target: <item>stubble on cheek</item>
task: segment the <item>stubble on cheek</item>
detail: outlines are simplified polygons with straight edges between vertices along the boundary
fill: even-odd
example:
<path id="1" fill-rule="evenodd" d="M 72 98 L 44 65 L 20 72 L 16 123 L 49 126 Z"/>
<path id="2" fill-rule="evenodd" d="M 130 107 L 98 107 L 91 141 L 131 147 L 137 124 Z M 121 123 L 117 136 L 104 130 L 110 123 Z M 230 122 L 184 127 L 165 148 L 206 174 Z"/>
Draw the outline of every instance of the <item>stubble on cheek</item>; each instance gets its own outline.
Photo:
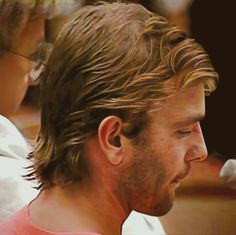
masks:
<path id="1" fill-rule="evenodd" d="M 125 185 L 126 196 L 130 204 L 130 208 L 138 211 L 142 213 L 153 215 L 163 215 L 169 211 L 173 204 L 172 199 L 167 195 L 166 178 L 166 173 L 163 167 L 163 162 L 157 160 L 153 162 L 154 156 L 147 156 L 147 152 L 146 154 L 137 156 L 137 152 L 134 155 L 135 160 L 127 167 L 122 177 L 123 185 Z"/>
<path id="2" fill-rule="evenodd" d="M 166 178 L 164 167 L 163 163 L 157 158 L 159 157 L 154 155 L 154 151 L 143 151 L 145 150 L 140 148 L 135 150 L 133 154 L 132 159 L 124 170 L 122 177 L 122 180 L 127 189 L 135 194 L 146 196 L 147 198 L 152 197 L 160 193 L 161 187 L 165 182 Z"/>

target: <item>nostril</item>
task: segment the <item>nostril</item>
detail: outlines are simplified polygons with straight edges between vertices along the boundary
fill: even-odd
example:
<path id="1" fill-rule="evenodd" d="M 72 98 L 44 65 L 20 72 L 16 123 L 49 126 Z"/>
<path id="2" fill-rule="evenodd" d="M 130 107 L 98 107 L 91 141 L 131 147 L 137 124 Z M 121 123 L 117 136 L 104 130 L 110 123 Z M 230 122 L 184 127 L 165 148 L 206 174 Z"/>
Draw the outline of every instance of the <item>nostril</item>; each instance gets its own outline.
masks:
<path id="1" fill-rule="evenodd" d="M 196 161 L 201 162 L 207 159 L 208 153 L 206 147 L 202 146 L 195 146 L 191 148 L 186 155 L 186 161 L 189 162 Z"/>

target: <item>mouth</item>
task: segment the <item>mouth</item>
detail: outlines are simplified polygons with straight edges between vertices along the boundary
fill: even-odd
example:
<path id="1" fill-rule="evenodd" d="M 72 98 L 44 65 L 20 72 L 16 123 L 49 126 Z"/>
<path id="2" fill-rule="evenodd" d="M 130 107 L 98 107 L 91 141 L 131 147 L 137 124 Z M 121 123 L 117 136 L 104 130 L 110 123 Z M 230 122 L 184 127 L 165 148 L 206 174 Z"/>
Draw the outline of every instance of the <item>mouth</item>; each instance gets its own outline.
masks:
<path id="1" fill-rule="evenodd" d="M 172 181 L 172 183 L 178 184 L 188 175 L 189 171 L 188 169 L 185 173 L 177 175 Z"/>
<path id="2" fill-rule="evenodd" d="M 173 183 L 177 184 L 181 182 L 184 178 L 185 177 L 177 177 L 173 179 L 172 182 Z"/>

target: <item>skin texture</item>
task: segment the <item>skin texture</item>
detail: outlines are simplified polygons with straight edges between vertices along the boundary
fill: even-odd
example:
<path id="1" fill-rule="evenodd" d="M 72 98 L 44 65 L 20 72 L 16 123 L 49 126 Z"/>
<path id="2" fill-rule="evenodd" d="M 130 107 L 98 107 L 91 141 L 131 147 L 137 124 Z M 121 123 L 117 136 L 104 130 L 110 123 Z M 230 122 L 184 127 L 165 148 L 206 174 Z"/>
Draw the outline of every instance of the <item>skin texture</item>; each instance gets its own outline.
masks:
<path id="1" fill-rule="evenodd" d="M 28 86 L 28 79 L 27 75 L 30 70 L 31 64 L 28 60 L 24 58 L 10 53 L 5 53 L 0 59 L 0 80 L 1 84 L 0 91 L 0 97 L 1 101 L 0 108 L 0 115 L 8 116 L 16 111 L 20 104 L 27 90 Z"/>
<path id="2" fill-rule="evenodd" d="M 122 135 L 121 129 L 124 124 L 121 119 L 115 116 L 109 116 L 102 121 L 99 127 L 98 134 L 89 138 L 84 147 L 83 154 L 86 164 L 90 166 L 84 170 L 85 177 L 78 183 L 74 183 L 60 187 L 56 186 L 45 190 L 30 204 L 30 216 L 32 223 L 52 231 L 65 231 L 69 232 L 84 231 L 91 231 L 109 235 L 120 234 L 122 223 L 133 209 L 152 215 L 163 215 L 169 211 L 173 204 L 176 189 L 181 181 L 189 172 L 192 162 L 197 161 L 203 161 L 208 155 L 199 122 L 205 115 L 205 102 L 203 84 L 200 83 L 194 86 L 187 88 L 167 103 L 160 109 L 150 114 L 150 121 L 145 129 L 135 141 Z M 50 219 L 50 225 L 46 222 Z"/>
<path id="3" fill-rule="evenodd" d="M 124 181 L 127 186 L 125 187 L 130 199 L 129 203 L 131 207 L 138 211 L 149 214 L 159 216 L 166 214 L 172 207 L 175 195 L 175 190 L 178 186 L 182 178 L 188 174 L 192 161 L 203 161 L 207 156 L 207 151 L 199 122 L 199 120 L 203 118 L 205 114 L 204 93 L 202 83 L 187 89 L 177 96 L 161 109 L 150 114 L 150 121 L 142 136 L 139 145 L 132 146 L 130 150 L 126 154 L 130 160 L 129 160 L 127 168 L 124 172 L 125 177 Z"/>
<path id="4" fill-rule="evenodd" d="M 28 59 L 23 57 L 29 57 L 37 48 L 40 42 L 44 37 L 44 28 L 45 14 L 36 14 L 28 19 L 26 26 L 23 30 L 19 39 L 15 41 L 12 51 L 17 53 L 21 55 L 14 54 L 10 52 L 6 52 L 3 56 L 0 57 L 0 98 L 1 102 L 0 107 L 0 114 L 3 115 L 8 116 L 12 114 L 16 111 L 20 104 L 31 82 L 30 78 L 28 75 L 33 65 L 33 63 Z"/>

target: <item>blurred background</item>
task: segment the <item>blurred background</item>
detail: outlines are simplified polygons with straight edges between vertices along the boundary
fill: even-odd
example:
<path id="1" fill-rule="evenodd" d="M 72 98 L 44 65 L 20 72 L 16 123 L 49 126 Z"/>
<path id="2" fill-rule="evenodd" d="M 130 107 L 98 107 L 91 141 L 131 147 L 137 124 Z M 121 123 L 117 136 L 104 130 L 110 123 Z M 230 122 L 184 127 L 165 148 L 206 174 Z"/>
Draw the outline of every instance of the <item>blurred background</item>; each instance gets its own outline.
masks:
<path id="1" fill-rule="evenodd" d="M 201 43 L 210 56 L 213 64 L 219 74 L 220 78 L 218 89 L 211 96 L 206 98 L 206 118 L 202 123 L 202 127 L 209 153 L 207 161 L 203 164 L 195 163 L 189 177 L 180 187 L 177 192 L 175 204 L 172 210 L 167 215 L 160 218 L 167 235 L 236 235 L 236 191 L 229 187 L 219 176 L 219 172 L 223 165 L 227 159 L 236 157 L 236 115 L 233 109 L 236 101 L 236 94 L 234 85 L 235 75 L 235 59 L 232 59 L 236 54 L 235 46 L 236 42 L 235 37 L 236 33 L 235 20 L 235 7 L 233 7 L 233 0 L 218 1 L 210 0 L 149 0 L 147 1 L 132 1 L 141 3 L 150 10 L 161 14 L 168 18 L 170 22 L 183 28 Z M 33 145 L 38 132 L 40 123 L 39 95 L 40 91 L 37 85 L 29 89 L 22 104 L 17 112 L 9 118 L 17 127 L 29 141 Z M 60 15 L 51 19 L 47 19 L 45 25 L 45 45 L 52 45 L 61 27 L 65 22 L 67 17 L 66 15 Z M 84 4 L 88 4 L 95 1 L 80 1 L 79 7 Z"/>

